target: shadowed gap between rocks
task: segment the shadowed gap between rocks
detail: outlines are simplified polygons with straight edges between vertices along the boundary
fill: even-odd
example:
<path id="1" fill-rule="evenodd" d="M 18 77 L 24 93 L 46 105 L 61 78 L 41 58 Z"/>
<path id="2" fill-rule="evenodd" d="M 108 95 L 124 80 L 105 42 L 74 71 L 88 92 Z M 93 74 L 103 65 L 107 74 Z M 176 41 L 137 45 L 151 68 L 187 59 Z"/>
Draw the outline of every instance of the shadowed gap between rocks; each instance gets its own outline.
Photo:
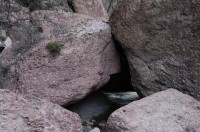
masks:
<path id="1" fill-rule="evenodd" d="M 111 78 L 109 82 L 105 85 L 103 89 L 108 90 L 107 86 L 108 87 L 110 88 L 108 89 L 113 89 L 111 91 L 121 92 L 126 91 L 136 91 L 138 95 L 139 95 L 141 99 L 142 98 L 144 97 L 140 91 L 140 90 L 135 87 L 132 86 L 130 71 L 129 66 L 128 60 L 125 52 L 123 48 L 120 43 L 121 42 L 119 42 L 115 39 L 114 35 L 112 35 L 113 41 L 114 39 L 116 49 L 120 57 L 121 70 L 120 73 L 112 75 L 111 74 Z M 138 76 L 136 71 L 135 70 L 135 74 L 136 75 L 132 76 L 136 78 Z M 114 84 L 117 86 L 112 88 L 112 86 L 114 86 Z M 109 86 L 111 83 L 111 87 Z M 137 81 L 136 79 L 135 81 Z"/>
<path id="2" fill-rule="evenodd" d="M 3 47 L 0 46 L 0 53 L 4 51 L 3 50 L 6 48 L 2 46 Z"/>
<path id="3" fill-rule="evenodd" d="M 77 103 L 70 105 L 66 107 L 65 108 L 76 113 L 80 116 L 84 130 L 84 132 L 88 132 L 94 128 L 97 127 L 102 131 L 100 132 L 105 132 L 105 128 L 106 122 L 110 114 L 118 108 L 120 108 L 109 101 L 107 99 L 100 89 L 90 94 L 84 99 L 80 101 Z"/>
<path id="4" fill-rule="evenodd" d="M 67 106 L 62 106 L 65 108 L 76 113 L 81 117 L 84 130 L 84 132 L 88 132 L 94 128 L 96 127 L 100 128 L 101 132 L 106 132 L 106 128 L 105 127 L 107 120 L 111 113 L 112 113 L 117 109 L 121 107 L 122 105 L 117 104 L 110 101 L 108 99 L 104 93 L 114 93 L 123 92 L 134 91 L 134 89 L 131 84 L 131 77 L 130 75 L 128 62 L 125 54 L 124 53 L 123 49 L 116 40 L 114 40 L 116 45 L 115 44 L 118 53 L 120 57 L 121 67 L 121 69 L 120 73 L 114 74 L 110 76 L 110 79 L 108 83 L 98 90 L 89 94 L 86 98 L 74 104 Z"/>
<path id="5" fill-rule="evenodd" d="M 74 13 L 75 11 L 74 7 L 72 1 L 73 0 L 67 0 L 67 2 L 70 8 Z"/>
<path id="6" fill-rule="evenodd" d="M 128 61 L 126 55 L 125 56 L 124 51 L 120 44 L 114 39 L 114 38 L 113 36 L 114 43 L 115 41 L 115 46 L 120 58 L 120 62 L 121 68 L 120 73 L 114 74 L 110 76 L 110 79 L 108 83 L 101 88 L 102 91 L 109 92 L 119 92 L 134 91 L 134 89 L 131 84 L 131 78 L 129 68 Z"/>

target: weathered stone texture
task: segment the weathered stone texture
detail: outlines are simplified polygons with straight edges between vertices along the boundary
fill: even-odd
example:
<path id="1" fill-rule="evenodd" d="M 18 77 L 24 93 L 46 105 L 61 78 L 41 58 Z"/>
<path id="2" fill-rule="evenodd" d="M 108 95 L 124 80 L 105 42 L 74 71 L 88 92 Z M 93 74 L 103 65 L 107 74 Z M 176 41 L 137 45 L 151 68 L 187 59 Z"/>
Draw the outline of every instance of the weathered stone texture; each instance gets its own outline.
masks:
<path id="1" fill-rule="evenodd" d="M 128 57 L 132 79 L 132 84 L 145 96 L 152 94 L 156 92 L 170 88 L 175 88 L 183 92 L 191 95 L 199 100 L 200 100 L 200 45 L 200 0 L 195 0 L 191 1 L 187 0 L 144 0 L 146 1 L 138 0 L 121 0 L 119 3 L 111 18 L 111 25 L 114 36 L 123 47 Z"/>
<path id="2" fill-rule="evenodd" d="M 200 102 L 191 97 L 180 92 L 174 89 L 168 89 L 168 90 L 156 93 L 148 97 L 142 99 L 138 101 L 135 101 L 119 109 L 112 113 L 108 120 L 107 125 L 107 131 L 110 132 L 200 132 Z"/>
<path id="3" fill-rule="evenodd" d="M 75 12 L 86 15 L 90 16 L 99 20 L 101 20 L 107 22 L 109 18 L 108 17 L 107 11 L 106 11 L 102 2 L 102 0 L 74 0 L 72 1 Z"/>
<path id="4" fill-rule="evenodd" d="M 77 114 L 71 112 L 57 105 L 31 96 L 27 96 L 23 97 L 21 95 L 13 93 L 7 90 L 4 90 L 0 89 L 0 131 L 3 132 L 23 132 L 21 131 L 30 132 L 47 132 L 45 131 L 52 132 L 80 132 L 84 131 L 82 130 L 81 121 Z"/>
<path id="5" fill-rule="evenodd" d="M 35 20 L 35 24 L 43 30 L 40 34 L 40 41 L 28 51 L 23 54 L 19 55 L 16 64 L 11 66 L 10 74 L 16 77 L 16 81 L 6 86 L 6 88 L 18 91 L 22 94 L 30 94 L 53 102 L 62 105 L 71 103 L 80 100 L 93 91 L 104 85 L 109 79 L 111 74 L 119 72 L 120 68 L 119 60 L 114 45 L 111 40 L 111 34 L 109 25 L 85 15 L 71 13 L 51 11 L 37 11 L 32 13 L 33 20 Z M 46 45 L 50 42 L 56 42 L 61 45 L 61 51 L 57 54 L 53 54 L 47 50 Z"/>

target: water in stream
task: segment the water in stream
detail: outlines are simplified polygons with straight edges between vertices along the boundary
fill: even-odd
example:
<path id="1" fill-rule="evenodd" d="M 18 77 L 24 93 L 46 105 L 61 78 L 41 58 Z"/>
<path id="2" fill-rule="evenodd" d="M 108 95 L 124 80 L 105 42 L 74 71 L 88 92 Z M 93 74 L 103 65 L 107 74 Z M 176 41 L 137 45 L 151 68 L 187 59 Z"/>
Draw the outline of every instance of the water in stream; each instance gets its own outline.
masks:
<path id="1" fill-rule="evenodd" d="M 105 95 L 104 92 L 111 93 L 125 92 L 130 91 L 134 91 L 134 89 L 131 85 L 131 79 L 129 69 L 128 62 L 122 48 L 117 44 L 116 47 L 120 55 L 121 67 L 121 72 L 117 74 L 111 75 L 111 77 L 108 83 L 104 86 L 98 90 L 90 94 L 84 99 L 79 102 L 66 107 L 68 109 L 78 114 L 81 118 L 84 130 L 84 132 L 88 132 L 92 129 L 96 127 L 100 128 L 101 132 L 106 132 L 106 130 L 105 125 L 107 120 L 111 113 L 115 112 L 114 111 L 122 106 L 118 104 L 110 102 Z M 130 100 L 126 102 L 129 104 Z"/>
<path id="2" fill-rule="evenodd" d="M 97 91 L 92 93 L 86 97 L 86 98 L 75 104 L 68 106 L 67 109 L 76 113 L 80 116 L 84 128 L 84 132 L 88 132 L 89 131 L 95 127 L 97 127 L 101 129 L 101 132 L 104 132 L 105 130 L 105 124 L 110 114 L 119 107 L 113 104 L 109 101 L 107 99 L 103 93 L 99 90 Z"/>
<path id="3" fill-rule="evenodd" d="M 110 102 L 104 93 L 105 92 L 113 93 L 118 92 L 134 91 L 133 90 L 133 89 L 129 83 L 127 82 L 126 78 L 122 77 L 121 74 L 121 73 L 113 75 L 112 75 L 110 80 L 105 86 L 98 90 L 90 94 L 84 99 L 80 101 L 79 102 L 66 107 L 67 109 L 76 113 L 80 116 L 84 128 L 84 132 L 88 132 L 93 128 L 97 127 L 100 128 L 101 132 L 105 132 L 105 125 L 107 120 L 111 113 L 122 106 L 122 105 L 116 103 Z M 131 101 L 127 101 L 128 104 Z"/>

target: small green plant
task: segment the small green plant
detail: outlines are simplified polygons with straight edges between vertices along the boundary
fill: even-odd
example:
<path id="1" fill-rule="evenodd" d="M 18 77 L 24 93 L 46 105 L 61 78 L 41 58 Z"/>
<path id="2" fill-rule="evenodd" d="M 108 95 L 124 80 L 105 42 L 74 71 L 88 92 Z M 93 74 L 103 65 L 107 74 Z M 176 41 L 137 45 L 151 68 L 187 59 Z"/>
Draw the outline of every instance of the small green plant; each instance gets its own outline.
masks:
<path id="1" fill-rule="evenodd" d="M 5 41 L 6 39 L 6 37 L 4 36 L 0 36 L 0 41 Z"/>
<path id="2" fill-rule="evenodd" d="M 50 52 L 54 54 L 55 53 L 59 53 L 61 49 L 61 45 L 57 42 L 49 42 L 46 46 L 46 47 L 49 51 Z"/>

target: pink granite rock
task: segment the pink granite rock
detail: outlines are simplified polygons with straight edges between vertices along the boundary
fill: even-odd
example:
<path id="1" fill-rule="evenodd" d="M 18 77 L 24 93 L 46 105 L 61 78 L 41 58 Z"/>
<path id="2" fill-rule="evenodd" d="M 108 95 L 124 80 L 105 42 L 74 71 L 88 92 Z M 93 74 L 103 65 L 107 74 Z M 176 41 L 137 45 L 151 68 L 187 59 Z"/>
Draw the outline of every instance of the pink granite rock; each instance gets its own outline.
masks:
<path id="1" fill-rule="evenodd" d="M 132 76 L 131 82 L 134 88 L 144 96 L 148 96 L 154 93 L 170 88 L 174 88 L 192 96 L 200 101 L 200 45 L 200 7 L 200 0 L 191 0 L 193 1 L 185 0 L 120 0 L 114 10 L 110 20 L 110 24 L 114 35 L 116 39 L 123 47 L 129 63 L 130 72 L 131 78 Z"/>
<path id="2" fill-rule="evenodd" d="M 109 18 L 107 12 L 104 7 L 102 0 L 74 0 L 72 1 L 75 12 L 82 14 L 84 14 L 95 18 L 99 20 L 101 20 L 107 22 Z"/>
<path id="3" fill-rule="evenodd" d="M 107 131 L 110 132 L 200 132 L 200 103 L 193 98 L 174 89 L 170 89 L 165 91 L 157 93 L 143 99 L 131 103 L 126 106 L 119 109 L 112 114 L 109 118 L 107 124 Z"/>
<path id="4" fill-rule="evenodd" d="M 52 11 L 37 11 L 31 14 L 36 24 L 44 31 L 40 35 L 40 41 L 28 51 L 22 55 L 19 56 L 17 60 L 17 64 L 11 67 L 11 73 L 17 77 L 16 82 L 6 86 L 8 87 L 6 88 L 18 91 L 22 94 L 30 94 L 50 101 L 61 105 L 68 104 L 79 100 L 85 97 L 86 95 L 104 85 L 109 79 L 109 75 L 119 72 L 120 68 L 119 60 L 113 43 L 111 37 L 110 29 L 109 25 L 98 20 L 95 20 L 88 16 L 78 14 Z M 61 51 L 57 54 L 53 54 L 47 50 L 46 46 L 50 42 L 58 42 L 61 46 Z M 17 85 L 14 88 L 13 85 Z"/>
<path id="5" fill-rule="evenodd" d="M 55 104 L 42 100 L 38 98 L 28 96 L 24 97 L 18 94 L 13 93 L 7 90 L 2 90 L 1 88 L 0 93 L 0 131 L 3 132 L 23 132 L 21 131 L 28 132 L 46 132 L 44 131 L 53 132 L 82 132 L 82 128 L 80 119 L 77 114 L 71 112 Z"/>
<path id="6" fill-rule="evenodd" d="M 1 22 L 6 23 L 11 25 L 9 26 L 13 26 L 17 24 L 18 23 L 23 22 L 24 24 L 29 23 L 30 18 L 29 17 L 29 12 L 28 8 L 23 7 L 18 4 L 15 0 L 0 0 L 0 16 Z M 7 26 L 1 25 L 1 27 L 5 27 Z"/>

